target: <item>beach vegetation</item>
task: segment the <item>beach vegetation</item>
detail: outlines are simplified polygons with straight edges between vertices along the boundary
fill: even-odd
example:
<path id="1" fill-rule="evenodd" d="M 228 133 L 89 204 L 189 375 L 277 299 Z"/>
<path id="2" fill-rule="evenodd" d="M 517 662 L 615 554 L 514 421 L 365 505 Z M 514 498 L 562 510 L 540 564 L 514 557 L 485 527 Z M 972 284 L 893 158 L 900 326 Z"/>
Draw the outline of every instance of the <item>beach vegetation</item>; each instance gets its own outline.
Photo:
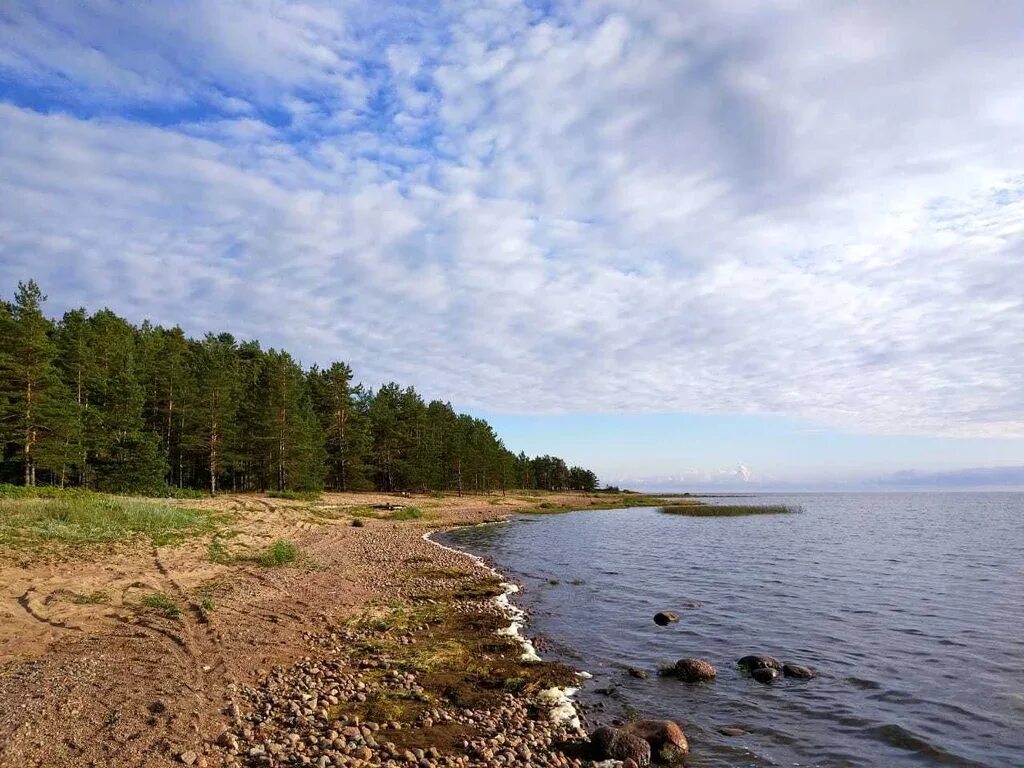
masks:
<path id="1" fill-rule="evenodd" d="M 301 555 L 300 549 L 291 541 L 281 539 L 274 542 L 264 549 L 256 553 L 238 556 L 237 561 L 251 562 L 267 568 L 280 567 L 294 563 Z"/>
<path id="2" fill-rule="evenodd" d="M 170 618 L 178 618 L 181 614 L 181 609 L 173 599 L 163 592 L 153 592 L 145 595 L 141 598 L 141 604 Z"/>
<path id="3" fill-rule="evenodd" d="M 663 506 L 659 511 L 668 514 L 696 517 L 724 517 L 771 514 L 787 514 L 801 512 L 802 507 L 789 505 L 714 505 L 695 503 L 688 503 Z"/>
<path id="4" fill-rule="evenodd" d="M 113 496 L 81 490 L 61 491 L 54 489 L 41 493 L 42 489 L 20 489 L 17 494 L 6 493 L 9 486 L 0 490 L 0 545 L 25 546 L 46 542 L 80 545 L 107 543 L 142 537 L 160 546 L 179 542 L 185 538 L 214 530 L 218 523 L 218 517 L 203 510 L 185 508 L 165 501 Z"/>
<path id="5" fill-rule="evenodd" d="M 109 602 L 110 597 L 108 592 L 101 590 L 97 590 L 89 593 L 72 593 L 69 598 L 70 602 L 77 605 L 88 605 L 105 604 Z"/>

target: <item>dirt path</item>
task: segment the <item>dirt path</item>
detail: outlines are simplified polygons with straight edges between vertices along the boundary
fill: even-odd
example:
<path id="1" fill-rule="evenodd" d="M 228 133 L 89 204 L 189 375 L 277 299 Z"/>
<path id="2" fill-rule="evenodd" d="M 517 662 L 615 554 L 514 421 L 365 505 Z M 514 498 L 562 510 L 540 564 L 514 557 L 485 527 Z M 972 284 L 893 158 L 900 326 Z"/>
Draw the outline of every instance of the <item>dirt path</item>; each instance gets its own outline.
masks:
<path id="1" fill-rule="evenodd" d="M 316 503 L 237 495 L 186 504 L 234 514 L 227 545 L 232 550 L 261 548 L 279 538 L 295 542 L 306 555 L 299 565 L 265 569 L 253 563 L 211 563 L 209 535 L 176 546 L 118 545 L 73 554 L 37 553 L 0 557 L 0 766 L 162 766 L 177 764 L 178 754 L 221 733 L 237 711 L 237 691 L 264 678 L 274 666 L 292 663 L 312 652 L 306 638 L 371 605 L 401 595 L 409 557 L 430 557 L 431 547 L 420 539 L 425 530 L 451 524 L 496 519 L 516 509 L 537 505 L 536 497 L 411 498 L 368 494 L 329 494 Z M 365 519 L 363 527 L 352 527 L 352 509 L 387 504 L 419 506 L 425 517 L 415 520 Z M 143 596 L 155 593 L 167 596 L 180 611 L 174 616 L 142 605 Z M 587 506 L 593 497 L 545 497 L 548 502 Z"/>

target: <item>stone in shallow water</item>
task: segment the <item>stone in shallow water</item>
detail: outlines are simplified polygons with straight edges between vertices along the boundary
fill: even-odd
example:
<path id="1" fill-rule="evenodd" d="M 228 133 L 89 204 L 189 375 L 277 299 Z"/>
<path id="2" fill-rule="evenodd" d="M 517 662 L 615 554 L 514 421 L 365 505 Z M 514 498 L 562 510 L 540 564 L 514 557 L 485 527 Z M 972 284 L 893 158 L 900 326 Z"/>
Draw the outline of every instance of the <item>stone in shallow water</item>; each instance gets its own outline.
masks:
<path id="1" fill-rule="evenodd" d="M 760 667 L 752 670 L 751 675 L 755 681 L 765 684 L 769 684 L 779 677 L 779 672 L 777 669 L 770 667 Z"/>
<path id="2" fill-rule="evenodd" d="M 671 623 L 679 622 L 679 616 L 673 612 L 669 611 L 661 611 L 656 613 L 653 620 L 658 626 L 665 626 Z"/>
<path id="3" fill-rule="evenodd" d="M 771 668 L 781 672 L 783 663 L 772 657 L 760 655 L 749 655 L 741 658 L 737 661 L 737 665 L 742 669 L 749 671 L 760 668 Z"/>
<path id="4" fill-rule="evenodd" d="M 814 677 L 814 672 L 809 668 L 804 666 L 788 664 L 789 663 L 783 665 L 783 674 L 787 677 L 791 677 L 801 679 L 809 679 Z"/>
<path id="5" fill-rule="evenodd" d="M 671 765 L 681 763 L 689 748 L 687 738 L 677 723 L 669 720 L 636 720 L 623 727 L 623 731 L 643 739 L 650 745 L 653 756 L 657 758 L 659 762 L 666 763 Z"/>
<path id="6" fill-rule="evenodd" d="M 703 682 L 713 680 L 717 674 L 717 670 L 709 663 L 701 659 L 693 657 L 687 657 L 676 662 L 671 674 L 686 682 Z"/>
<path id="7" fill-rule="evenodd" d="M 624 729 L 602 726 L 595 730 L 591 735 L 591 741 L 597 760 L 609 760 L 632 761 L 638 766 L 649 766 L 651 762 L 651 745 L 643 739 L 628 732 Z"/>

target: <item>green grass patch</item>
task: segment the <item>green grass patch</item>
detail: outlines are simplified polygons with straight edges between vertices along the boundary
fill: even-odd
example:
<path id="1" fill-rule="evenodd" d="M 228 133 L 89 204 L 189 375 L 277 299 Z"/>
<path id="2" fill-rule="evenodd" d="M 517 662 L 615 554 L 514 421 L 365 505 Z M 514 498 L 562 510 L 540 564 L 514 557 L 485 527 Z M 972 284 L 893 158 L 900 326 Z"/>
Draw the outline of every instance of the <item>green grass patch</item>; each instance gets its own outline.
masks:
<path id="1" fill-rule="evenodd" d="M 90 593 L 75 593 L 70 596 L 69 601 L 77 605 L 98 604 L 105 604 L 109 602 L 110 598 L 108 593 L 102 590 L 98 590 Z"/>
<path id="2" fill-rule="evenodd" d="M 174 600 L 164 593 L 160 592 L 155 592 L 144 595 L 141 600 L 142 605 L 146 607 L 159 612 L 170 618 L 178 618 L 181 614 L 181 610 Z"/>
<path id="3" fill-rule="evenodd" d="M 418 508 L 409 506 L 393 510 L 387 515 L 387 519 L 394 520 L 407 520 L 422 519 L 424 512 Z"/>
<path id="4" fill-rule="evenodd" d="M 153 500 L 111 496 L 82 490 L 64 491 L 57 489 L 23 489 L 13 486 L 20 492 L 12 493 L 6 487 L 0 491 L 0 544 L 15 547 L 51 542 L 79 545 L 107 543 L 138 537 L 147 537 L 156 545 L 175 543 L 187 537 L 216 529 L 217 522 L 214 516 L 202 510 L 183 508 L 170 503 Z"/>
<path id="5" fill-rule="evenodd" d="M 800 506 L 778 505 L 721 505 L 684 504 L 663 506 L 660 511 L 669 514 L 696 517 L 726 517 L 771 514 L 789 514 L 803 511 Z"/>
<path id="6" fill-rule="evenodd" d="M 255 554 L 241 556 L 237 559 L 255 563 L 264 567 L 280 567 L 294 563 L 300 556 L 300 550 L 294 543 L 286 540 L 277 540 L 265 549 Z"/>

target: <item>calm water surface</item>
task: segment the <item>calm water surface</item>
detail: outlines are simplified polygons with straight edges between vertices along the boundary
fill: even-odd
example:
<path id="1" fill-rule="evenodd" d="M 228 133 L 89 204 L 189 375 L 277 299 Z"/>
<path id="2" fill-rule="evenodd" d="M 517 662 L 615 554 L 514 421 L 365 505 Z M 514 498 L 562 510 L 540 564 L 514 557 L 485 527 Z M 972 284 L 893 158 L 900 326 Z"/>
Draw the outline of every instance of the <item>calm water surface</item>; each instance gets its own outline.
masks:
<path id="1" fill-rule="evenodd" d="M 598 721 L 633 712 L 680 720 L 691 738 L 692 766 L 1024 766 L 1024 494 L 835 494 L 759 497 L 746 502 L 800 504 L 803 514 L 718 518 L 668 516 L 653 509 L 591 511 L 517 520 L 508 524 L 464 529 L 445 534 L 449 544 L 486 557 L 525 585 L 520 603 L 532 613 L 531 633 L 547 641 L 543 652 L 594 674 L 581 695 L 587 704 L 602 702 L 607 709 L 591 714 Z M 754 652 L 813 667 L 820 675 L 811 681 L 782 680 L 765 687 L 738 673 L 734 660 Z M 713 684 L 691 686 L 655 675 L 658 666 L 688 655 L 704 657 L 719 669 Z M 650 619 L 658 610 L 676 610 L 682 621 L 663 629 Z M 626 665 L 649 670 L 646 681 L 629 677 Z M 742 728 L 744 735 L 723 736 L 721 728 Z"/>

